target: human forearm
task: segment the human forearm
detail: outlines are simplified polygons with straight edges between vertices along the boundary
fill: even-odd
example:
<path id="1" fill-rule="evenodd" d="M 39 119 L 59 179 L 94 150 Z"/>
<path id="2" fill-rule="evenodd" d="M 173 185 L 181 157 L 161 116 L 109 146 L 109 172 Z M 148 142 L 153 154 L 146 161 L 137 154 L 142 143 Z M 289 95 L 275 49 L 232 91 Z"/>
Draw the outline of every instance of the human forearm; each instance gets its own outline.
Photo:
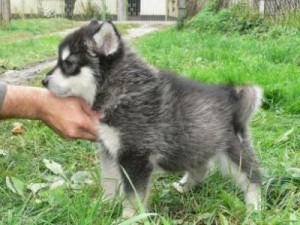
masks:
<path id="1" fill-rule="evenodd" d="M 45 95 L 47 91 L 41 88 L 21 86 L 7 86 L 6 94 L 0 112 L 0 118 L 14 118 L 37 119 L 41 119 L 41 99 Z"/>
<path id="2" fill-rule="evenodd" d="M 7 87 L 5 83 L 0 82 L 0 110 L 1 110 L 5 96 L 6 95 Z"/>
<path id="3" fill-rule="evenodd" d="M 8 118 L 38 119 L 43 121 L 56 132 L 67 139 L 75 139 L 79 138 L 91 140 L 98 140 L 98 123 L 99 119 L 103 118 L 103 114 L 91 110 L 90 106 L 81 99 L 72 97 L 64 98 L 60 98 L 55 96 L 47 90 L 42 88 L 19 86 L 7 86 L 7 89 L 2 108 L 0 108 L 0 119 Z"/>

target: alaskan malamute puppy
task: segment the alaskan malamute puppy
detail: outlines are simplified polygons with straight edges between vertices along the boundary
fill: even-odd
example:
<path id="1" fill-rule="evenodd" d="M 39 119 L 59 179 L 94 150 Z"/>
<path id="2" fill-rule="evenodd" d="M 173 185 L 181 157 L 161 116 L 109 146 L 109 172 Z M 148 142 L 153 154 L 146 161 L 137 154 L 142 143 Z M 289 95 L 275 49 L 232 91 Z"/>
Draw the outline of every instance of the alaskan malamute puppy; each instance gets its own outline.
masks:
<path id="1" fill-rule="evenodd" d="M 183 172 L 183 177 L 172 185 L 180 192 L 185 192 L 197 185 L 204 179 L 210 162 L 214 160 L 220 163 L 220 167 L 223 173 L 232 175 L 238 185 L 245 194 L 245 201 L 257 210 L 260 208 L 260 189 L 261 181 L 258 161 L 253 150 L 248 129 L 248 125 L 251 115 L 259 108 L 262 98 L 262 90 L 255 86 L 230 86 L 206 85 L 185 79 L 170 72 L 157 69 L 150 66 L 142 60 L 126 46 L 112 22 L 106 22 L 100 23 L 94 19 L 89 25 L 83 27 L 66 37 L 59 46 L 59 54 L 58 63 L 43 81 L 44 86 L 56 95 L 61 97 L 76 96 L 84 99 L 97 111 L 105 113 L 105 118 L 100 121 L 99 126 L 101 149 L 101 170 L 102 180 L 105 196 L 113 196 L 120 185 L 126 197 L 124 211 L 124 216 L 128 217 L 134 214 L 136 210 L 135 190 L 145 203 L 147 199 L 152 171 L 156 169 L 173 172 Z"/>

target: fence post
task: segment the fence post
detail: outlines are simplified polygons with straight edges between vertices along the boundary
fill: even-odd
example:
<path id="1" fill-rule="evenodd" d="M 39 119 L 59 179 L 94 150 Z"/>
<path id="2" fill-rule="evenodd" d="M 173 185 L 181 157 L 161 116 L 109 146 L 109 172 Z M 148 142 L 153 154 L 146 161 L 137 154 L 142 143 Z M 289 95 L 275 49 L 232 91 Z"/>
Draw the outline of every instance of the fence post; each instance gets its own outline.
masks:
<path id="1" fill-rule="evenodd" d="M 125 0 L 119 0 L 117 1 L 118 3 L 117 7 L 118 9 L 117 8 L 118 13 L 118 21 L 126 21 L 127 19 L 127 5 Z"/>
<path id="2" fill-rule="evenodd" d="M 261 16 L 264 17 L 265 11 L 265 1 L 264 0 L 260 0 L 259 3 L 259 11 Z"/>
<path id="3" fill-rule="evenodd" d="M 10 0 L 0 0 L 0 21 L 2 25 L 8 25 L 10 23 L 11 15 Z"/>
<path id="4" fill-rule="evenodd" d="M 165 0 L 166 7 L 165 10 L 165 21 L 168 21 L 169 13 L 169 0 Z"/>
<path id="5" fill-rule="evenodd" d="M 183 19 L 186 15 L 186 0 L 178 0 L 178 19 Z"/>

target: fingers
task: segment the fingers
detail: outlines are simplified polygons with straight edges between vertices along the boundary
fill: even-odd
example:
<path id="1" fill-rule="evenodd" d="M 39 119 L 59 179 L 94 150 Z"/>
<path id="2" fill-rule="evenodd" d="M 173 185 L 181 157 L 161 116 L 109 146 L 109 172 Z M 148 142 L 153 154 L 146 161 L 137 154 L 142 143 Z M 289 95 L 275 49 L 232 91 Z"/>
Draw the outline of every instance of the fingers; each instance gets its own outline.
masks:
<path id="1" fill-rule="evenodd" d="M 70 121 L 66 124 L 46 122 L 46 124 L 60 136 L 65 139 L 68 140 L 84 139 L 92 141 L 98 141 L 99 137 L 98 126 L 97 127 L 98 122 L 94 120 L 93 121 L 90 117 L 86 116 L 83 120 L 79 121 L 78 120 L 74 121 Z"/>
<path id="2" fill-rule="evenodd" d="M 85 131 L 80 132 L 82 133 L 78 133 L 80 134 L 76 137 L 70 138 L 73 139 L 85 139 L 91 141 L 97 141 L 99 140 L 98 135 L 96 135 L 92 133 Z"/>
<path id="3" fill-rule="evenodd" d="M 87 137 L 86 139 L 90 140 L 95 141 L 99 140 L 99 131 L 98 122 L 91 120 L 90 121 L 86 123 L 84 127 L 81 128 L 83 129 L 81 129 L 83 133 Z"/>
<path id="4" fill-rule="evenodd" d="M 97 132 L 91 132 L 90 129 L 86 129 L 82 128 L 82 129 L 75 131 L 66 132 L 62 133 L 61 132 L 57 132 L 59 135 L 65 139 L 69 140 L 84 139 L 91 141 L 97 141 L 99 140 Z"/>
<path id="5" fill-rule="evenodd" d="M 98 128 L 99 120 L 104 117 L 103 113 L 97 112 L 92 110 L 90 106 L 83 100 L 78 98 L 73 97 L 65 98 L 53 98 L 54 104 L 51 105 L 57 106 L 51 109 L 51 113 L 46 115 L 43 121 L 57 133 L 62 137 L 68 140 L 79 139 L 84 139 L 92 141 L 96 141 L 99 140 L 99 132 Z"/>
<path id="6" fill-rule="evenodd" d="M 81 105 L 83 110 L 92 118 L 97 119 L 95 120 L 99 120 L 103 118 L 104 118 L 104 114 L 100 112 L 95 111 L 94 112 L 88 104 L 83 101 L 82 100 Z"/>

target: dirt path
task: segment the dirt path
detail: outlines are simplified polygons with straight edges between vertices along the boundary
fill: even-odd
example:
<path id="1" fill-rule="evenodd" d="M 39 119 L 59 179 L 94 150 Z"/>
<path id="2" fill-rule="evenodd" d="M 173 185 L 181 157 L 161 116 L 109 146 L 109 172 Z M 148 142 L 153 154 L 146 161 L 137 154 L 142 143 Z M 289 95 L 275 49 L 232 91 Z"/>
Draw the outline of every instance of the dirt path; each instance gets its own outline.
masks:
<path id="1" fill-rule="evenodd" d="M 0 80 L 8 84 L 21 85 L 27 85 L 31 83 L 35 79 L 36 75 L 45 69 L 54 66 L 56 62 L 56 59 L 49 59 L 49 60 L 39 63 L 34 64 L 22 69 L 18 70 L 8 70 L 1 75 L 0 76 Z M 129 29 L 123 39 L 127 41 L 140 37 L 144 35 L 158 30 L 174 23 L 175 22 L 136 22 L 141 25 L 138 27 Z M 58 32 L 52 33 L 64 36 L 71 32 L 77 29 L 74 29 L 68 29 L 64 31 Z"/>

